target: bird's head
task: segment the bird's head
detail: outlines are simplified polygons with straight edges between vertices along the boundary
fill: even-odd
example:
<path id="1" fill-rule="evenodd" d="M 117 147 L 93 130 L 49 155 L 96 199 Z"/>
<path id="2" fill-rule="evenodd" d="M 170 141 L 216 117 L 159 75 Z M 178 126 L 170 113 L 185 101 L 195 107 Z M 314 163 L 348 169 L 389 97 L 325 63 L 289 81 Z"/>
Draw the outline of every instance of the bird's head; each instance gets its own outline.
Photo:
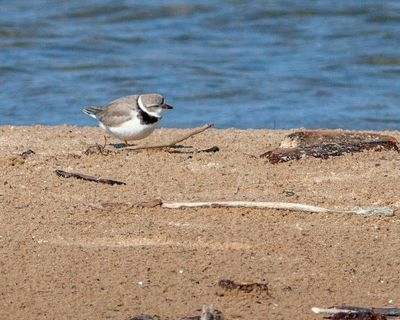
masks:
<path id="1" fill-rule="evenodd" d="M 161 118 L 162 114 L 168 109 L 172 109 L 172 106 L 169 105 L 164 102 L 164 98 L 162 95 L 154 93 L 150 93 L 152 94 L 143 94 L 139 96 L 138 101 L 139 107 L 144 111 L 150 115 L 159 118 Z"/>

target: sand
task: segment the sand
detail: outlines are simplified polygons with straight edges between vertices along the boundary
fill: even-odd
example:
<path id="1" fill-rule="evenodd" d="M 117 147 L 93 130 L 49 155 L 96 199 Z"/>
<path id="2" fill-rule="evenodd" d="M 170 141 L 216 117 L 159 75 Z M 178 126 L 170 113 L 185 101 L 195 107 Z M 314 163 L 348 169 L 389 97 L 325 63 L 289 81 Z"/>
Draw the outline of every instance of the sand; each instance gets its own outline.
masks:
<path id="1" fill-rule="evenodd" d="M 123 150 L 104 155 L 97 153 L 86 155 L 82 152 L 96 142 L 103 143 L 103 132 L 97 128 L 28 126 L 0 128 L 0 319 L 127 319 L 139 314 L 157 315 L 162 319 L 180 319 L 186 316 L 196 316 L 203 305 L 214 305 L 228 319 L 323 319 L 309 310 L 313 306 L 324 307 L 337 304 L 384 307 L 400 305 L 399 269 L 400 261 L 400 207 L 399 180 L 400 154 L 395 152 L 366 152 L 323 160 L 311 158 L 274 165 L 257 156 L 277 146 L 288 131 L 212 129 L 182 142 L 184 147 L 173 149 L 169 152 L 157 150 L 130 152 Z M 313 214 L 265 209 L 222 208 L 188 209 L 137 208 L 135 204 L 157 198 L 167 201 L 245 200 L 294 202 L 339 209 L 386 206 L 397 210 L 394 217 L 363 217 L 332 214 Z M 217 284 L 222 279 L 268 283 L 269 294 L 257 291 L 249 293 L 224 291 Z M 58 177 L 54 172 L 58 169 L 78 172 L 99 177 L 123 181 L 127 185 L 115 186 Z M 160 129 L 141 143 L 167 141 L 189 130 Z M 221 151 L 214 153 L 200 153 L 196 151 L 218 145 Z M 24 159 L 18 155 L 29 148 L 36 153 Z M 400 140 L 400 132 L 385 132 L 394 136 Z"/>

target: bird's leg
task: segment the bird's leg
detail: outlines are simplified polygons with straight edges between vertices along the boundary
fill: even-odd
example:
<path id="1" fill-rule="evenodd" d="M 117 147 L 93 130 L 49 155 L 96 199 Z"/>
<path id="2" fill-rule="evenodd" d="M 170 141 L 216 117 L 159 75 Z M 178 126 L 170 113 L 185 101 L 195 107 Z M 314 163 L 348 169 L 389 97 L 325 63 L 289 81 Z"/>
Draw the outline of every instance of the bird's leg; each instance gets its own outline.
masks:
<path id="1" fill-rule="evenodd" d="M 127 140 L 124 140 L 125 146 L 126 147 L 130 146 L 129 145 Z"/>

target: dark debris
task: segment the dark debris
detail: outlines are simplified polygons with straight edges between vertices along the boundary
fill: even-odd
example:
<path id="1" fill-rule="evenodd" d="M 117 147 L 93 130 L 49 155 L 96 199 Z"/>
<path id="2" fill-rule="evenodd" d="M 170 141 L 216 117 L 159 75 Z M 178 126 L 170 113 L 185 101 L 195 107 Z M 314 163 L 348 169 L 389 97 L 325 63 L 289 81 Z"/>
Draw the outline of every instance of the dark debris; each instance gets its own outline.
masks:
<path id="1" fill-rule="evenodd" d="M 355 313 L 351 312 L 339 312 L 341 313 L 336 313 L 335 315 L 327 317 L 323 317 L 326 319 L 337 320 L 386 320 L 387 318 L 383 315 L 378 313 L 368 312 L 359 312 Z"/>
<path id="2" fill-rule="evenodd" d="M 230 291 L 239 291 L 245 293 L 257 292 L 259 293 L 264 292 L 268 295 L 269 295 L 269 291 L 268 284 L 264 283 L 252 282 L 238 282 L 231 280 L 227 279 L 223 279 L 218 282 L 218 286 L 223 289 Z"/>
<path id="3" fill-rule="evenodd" d="M 33 150 L 29 149 L 25 151 L 20 154 L 20 156 L 24 159 L 28 159 L 26 158 L 30 157 L 36 153 Z"/>

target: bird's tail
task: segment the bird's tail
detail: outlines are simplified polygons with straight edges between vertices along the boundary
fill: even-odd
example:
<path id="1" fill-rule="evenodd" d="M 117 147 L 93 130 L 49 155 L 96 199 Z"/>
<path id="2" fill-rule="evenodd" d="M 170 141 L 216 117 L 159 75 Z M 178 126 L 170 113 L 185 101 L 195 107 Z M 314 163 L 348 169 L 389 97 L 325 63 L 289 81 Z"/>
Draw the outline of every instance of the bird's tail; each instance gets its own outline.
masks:
<path id="1" fill-rule="evenodd" d="M 96 119 L 97 119 L 97 115 L 101 110 L 101 108 L 93 106 L 88 106 L 90 107 L 84 107 L 86 108 L 82 109 L 82 112 Z"/>

